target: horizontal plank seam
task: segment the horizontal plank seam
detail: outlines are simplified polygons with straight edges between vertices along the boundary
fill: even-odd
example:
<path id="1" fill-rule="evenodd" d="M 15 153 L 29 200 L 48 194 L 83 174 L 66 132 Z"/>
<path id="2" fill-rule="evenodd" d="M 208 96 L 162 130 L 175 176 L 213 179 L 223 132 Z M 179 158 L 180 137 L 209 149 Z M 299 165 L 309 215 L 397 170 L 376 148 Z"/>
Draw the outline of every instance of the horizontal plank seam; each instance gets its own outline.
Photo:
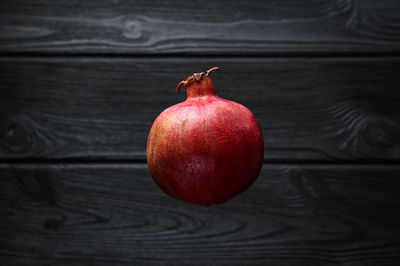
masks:
<path id="1" fill-rule="evenodd" d="M 78 165 L 87 164 L 103 164 L 107 165 L 126 164 L 147 164 L 147 160 L 143 159 L 94 159 L 86 158 L 78 159 L 72 158 L 58 159 L 4 159 L 0 160 L 0 164 L 11 164 L 15 165 L 34 164 L 46 165 L 67 164 L 74 164 Z M 264 160 L 262 164 L 269 165 L 339 165 L 355 165 L 362 166 L 379 165 L 386 166 L 391 165 L 396 166 L 400 166 L 400 161 L 389 160 L 385 161 L 381 160 L 365 160 L 361 161 L 351 160 L 336 161 L 320 160 Z"/>
<path id="2" fill-rule="evenodd" d="M 0 52 L 0 58 L 12 58 L 37 57 L 50 58 L 54 57 L 89 58 L 161 58 L 238 58 L 365 58 L 396 57 L 400 56 L 400 51 L 396 52 L 334 52 L 330 53 L 318 52 L 279 52 L 257 53 L 227 53 L 223 54 L 215 53 L 159 53 L 155 54 L 147 53 L 138 54 L 134 53 L 79 53 L 35 52 Z"/>
<path id="3" fill-rule="evenodd" d="M 147 169 L 147 163 L 99 163 L 95 162 L 87 163 L 57 163 L 59 164 L 51 163 L 0 163 L 0 169 L 15 168 L 41 168 L 64 167 L 81 169 L 85 168 L 96 169 L 96 168 L 107 169 Z M 311 163 L 303 164 L 296 164 L 274 163 L 266 163 L 268 164 L 263 164 L 263 168 L 288 168 L 292 167 L 297 168 L 320 169 L 318 170 L 329 169 L 333 169 L 332 166 L 336 167 L 335 170 L 347 170 L 351 169 L 366 170 L 392 170 L 398 172 L 400 169 L 400 163 L 387 165 L 389 164 L 355 164 L 357 163 L 351 164 L 333 165 L 328 163 L 322 164 L 315 164 Z"/>

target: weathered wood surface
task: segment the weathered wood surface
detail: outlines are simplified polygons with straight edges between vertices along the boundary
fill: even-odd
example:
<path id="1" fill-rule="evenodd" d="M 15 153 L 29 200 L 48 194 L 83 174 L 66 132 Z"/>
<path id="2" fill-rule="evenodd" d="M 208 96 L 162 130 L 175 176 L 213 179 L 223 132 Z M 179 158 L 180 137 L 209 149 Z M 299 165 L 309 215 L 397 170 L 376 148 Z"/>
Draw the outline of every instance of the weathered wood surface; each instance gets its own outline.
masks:
<path id="1" fill-rule="evenodd" d="M 265 58 L 138 58 L 134 59 L 53 57 L 49 58 L 0 58 L 0 156 L 1 160 L 12 159 L 82 159 L 95 160 L 99 159 L 144 160 L 147 136 L 153 121 L 162 110 L 185 99 L 185 90 L 176 96 L 175 90 L 177 83 L 187 75 L 215 65 L 221 66 L 221 71 L 212 74 L 218 92 L 221 97 L 242 103 L 253 111 L 263 130 L 265 142 L 265 160 L 270 161 L 358 161 L 362 160 L 395 161 L 400 160 L 400 58 L 285 58 L 281 59 Z"/>
<path id="2" fill-rule="evenodd" d="M 0 257 L 3 265 L 221 265 L 400 265 L 400 166 L 363 166 L 283 165 L 265 164 L 258 180 L 249 190 L 225 204 L 206 207 L 179 202 L 163 194 L 153 182 L 145 165 L 119 164 L 99 164 L 83 165 L 57 164 L 0 165 L 0 213 Z"/>
<path id="3" fill-rule="evenodd" d="M 86 1 L 50 0 L 33 1 L 23 0 L 2 0 L 0 8 L 0 52 L 92 53 L 147 54 L 171 53 L 177 54 L 270 54 L 283 53 L 287 54 L 312 53 L 396 53 L 400 52 L 400 0 L 373 1 L 353 0 L 327 0 L 283 1 L 279 0 L 265 1 L 186 1 L 182 0 L 160 1 L 141 0 L 137 1 L 91 0 Z"/>

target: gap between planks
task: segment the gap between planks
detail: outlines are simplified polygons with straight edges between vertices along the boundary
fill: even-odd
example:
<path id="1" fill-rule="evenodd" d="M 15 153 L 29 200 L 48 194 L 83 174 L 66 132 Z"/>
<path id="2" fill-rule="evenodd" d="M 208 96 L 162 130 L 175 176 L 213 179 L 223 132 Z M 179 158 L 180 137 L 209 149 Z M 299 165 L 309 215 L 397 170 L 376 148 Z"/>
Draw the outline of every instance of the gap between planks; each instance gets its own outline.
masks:
<path id="1" fill-rule="evenodd" d="M 329 53 L 323 52 L 276 52 L 254 53 L 229 53 L 225 54 L 211 53 L 204 54 L 200 53 L 156 53 L 158 54 L 144 53 L 140 54 L 134 53 L 118 53 L 114 54 L 110 53 L 72 53 L 42 52 L 0 52 L 0 57 L 5 59 L 10 58 L 92 58 L 117 59 L 152 58 L 175 58 L 179 59 L 198 58 L 243 58 L 258 58 L 262 59 L 275 58 L 338 58 L 336 59 L 345 58 L 391 58 L 400 56 L 400 52 L 376 52 L 372 53 L 368 52 L 333 52 Z"/>
<path id="2" fill-rule="evenodd" d="M 108 167 L 116 166 L 121 167 L 139 167 L 137 168 L 147 167 L 147 163 L 146 160 L 67 160 L 63 159 L 61 160 L 53 159 L 51 160 L 0 160 L 0 167 L 19 166 L 54 166 L 61 165 L 82 166 L 99 167 L 97 166 Z M 295 166 L 314 167 L 323 169 L 324 168 L 330 168 L 334 166 L 342 168 L 350 167 L 348 168 L 360 167 L 365 169 L 380 167 L 398 169 L 400 166 L 400 162 L 396 161 L 368 161 L 362 162 L 352 161 L 334 162 L 313 160 L 303 161 L 297 161 L 293 160 L 287 161 L 274 161 L 264 160 L 263 165 L 266 166 Z"/>

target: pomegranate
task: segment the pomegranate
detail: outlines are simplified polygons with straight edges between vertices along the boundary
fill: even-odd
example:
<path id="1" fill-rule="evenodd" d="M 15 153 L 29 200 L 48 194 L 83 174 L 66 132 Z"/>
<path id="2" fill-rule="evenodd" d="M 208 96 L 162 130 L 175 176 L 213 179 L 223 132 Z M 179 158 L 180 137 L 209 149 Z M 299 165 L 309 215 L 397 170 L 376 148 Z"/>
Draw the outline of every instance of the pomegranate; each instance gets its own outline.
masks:
<path id="1" fill-rule="evenodd" d="M 179 200 L 205 205 L 218 204 L 222 203 L 246 190 L 256 179 L 260 172 L 262 166 L 264 153 L 264 144 L 262 132 L 253 114 L 241 104 L 218 97 L 209 73 L 219 68 L 215 67 L 205 72 L 196 73 L 179 83 L 177 89 L 177 93 L 184 84 L 187 90 L 187 97 L 185 101 L 168 108 L 159 115 L 153 124 L 149 134 L 147 145 L 147 161 L 150 172 L 156 184 L 167 194 Z"/>

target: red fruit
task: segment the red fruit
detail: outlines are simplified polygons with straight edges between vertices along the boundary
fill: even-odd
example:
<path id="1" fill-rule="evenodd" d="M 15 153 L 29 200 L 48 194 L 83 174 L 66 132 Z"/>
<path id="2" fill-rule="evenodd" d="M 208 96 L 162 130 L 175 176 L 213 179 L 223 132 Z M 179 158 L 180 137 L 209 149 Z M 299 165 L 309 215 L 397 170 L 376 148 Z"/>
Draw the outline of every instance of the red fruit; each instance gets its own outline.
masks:
<path id="1" fill-rule="evenodd" d="M 215 67 L 206 72 L 196 73 L 178 84 L 177 93 L 182 85 L 187 87 L 187 99 L 183 102 L 170 107 L 163 111 L 156 119 L 149 134 L 147 146 L 147 161 L 150 172 L 157 185 L 167 194 L 179 200 L 205 205 L 222 203 L 246 190 L 256 179 L 262 167 L 264 152 L 263 136 L 259 126 L 253 114 L 245 107 L 238 103 L 220 98 L 216 94 L 215 88 L 209 75 L 211 71 L 219 69 Z"/>

